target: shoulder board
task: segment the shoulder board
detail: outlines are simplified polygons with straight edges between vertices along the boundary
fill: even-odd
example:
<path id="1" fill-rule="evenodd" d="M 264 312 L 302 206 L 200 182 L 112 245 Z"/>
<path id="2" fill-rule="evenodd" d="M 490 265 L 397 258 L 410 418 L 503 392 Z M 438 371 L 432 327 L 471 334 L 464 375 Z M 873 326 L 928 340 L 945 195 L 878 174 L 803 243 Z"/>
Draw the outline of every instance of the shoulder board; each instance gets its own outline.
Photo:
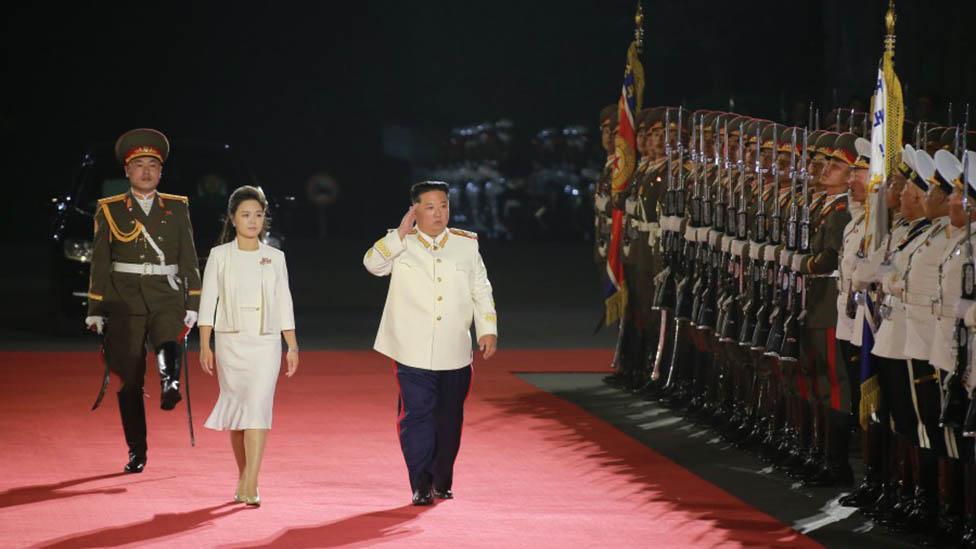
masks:
<path id="1" fill-rule="evenodd" d="M 471 239 L 477 240 L 478 238 L 477 234 L 473 232 L 463 230 L 459 229 L 451 228 L 450 227 L 449 232 L 456 235 Z"/>
<path id="2" fill-rule="evenodd" d="M 183 202 L 184 204 L 188 204 L 188 196 L 179 195 L 164 193 L 159 192 L 158 194 L 161 198 L 171 200 L 177 200 Z"/>
<path id="3" fill-rule="evenodd" d="M 116 195 L 99 199 L 97 204 L 106 204 L 121 201 L 125 199 L 126 193 Z"/>

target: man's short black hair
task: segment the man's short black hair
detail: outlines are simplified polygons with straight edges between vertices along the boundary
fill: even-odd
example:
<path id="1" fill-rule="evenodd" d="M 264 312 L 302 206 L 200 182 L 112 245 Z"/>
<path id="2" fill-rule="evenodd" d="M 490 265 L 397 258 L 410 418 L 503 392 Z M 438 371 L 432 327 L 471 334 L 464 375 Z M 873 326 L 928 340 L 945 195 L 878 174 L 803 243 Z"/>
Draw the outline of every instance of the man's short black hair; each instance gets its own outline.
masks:
<path id="1" fill-rule="evenodd" d="M 421 195 L 427 192 L 434 191 L 440 191 L 449 196 L 449 187 L 447 183 L 436 181 L 423 181 L 414 184 L 411 186 L 410 193 L 412 203 L 419 203 Z"/>

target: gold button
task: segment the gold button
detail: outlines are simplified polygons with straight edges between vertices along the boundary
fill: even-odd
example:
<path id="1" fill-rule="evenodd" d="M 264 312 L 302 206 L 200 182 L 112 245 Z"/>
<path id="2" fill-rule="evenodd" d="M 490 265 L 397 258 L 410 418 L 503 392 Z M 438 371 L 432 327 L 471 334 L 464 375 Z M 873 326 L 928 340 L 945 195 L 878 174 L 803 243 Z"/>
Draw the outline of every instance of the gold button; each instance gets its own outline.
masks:
<path id="1" fill-rule="evenodd" d="M 441 282 L 442 280 L 442 278 L 441 277 L 437 277 L 437 282 Z"/>
<path id="2" fill-rule="evenodd" d="M 442 296 L 438 296 L 437 299 L 437 301 L 441 301 L 443 300 Z"/>
<path id="3" fill-rule="evenodd" d="M 439 247 L 435 246 L 433 248 L 434 251 L 438 250 L 438 248 Z"/>
<path id="4" fill-rule="evenodd" d="M 435 320 L 439 321 L 441 320 L 441 316 L 439 316 L 435 318 L 437 319 Z"/>
<path id="5" fill-rule="evenodd" d="M 437 258 L 436 261 L 437 263 L 441 263 L 441 259 L 439 258 Z"/>

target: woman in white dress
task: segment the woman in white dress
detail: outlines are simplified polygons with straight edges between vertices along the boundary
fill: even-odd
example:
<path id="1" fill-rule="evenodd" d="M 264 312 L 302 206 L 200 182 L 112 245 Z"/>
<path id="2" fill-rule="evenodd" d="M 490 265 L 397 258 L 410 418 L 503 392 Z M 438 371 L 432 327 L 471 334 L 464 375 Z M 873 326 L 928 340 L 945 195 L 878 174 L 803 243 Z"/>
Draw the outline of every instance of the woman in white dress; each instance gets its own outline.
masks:
<path id="1" fill-rule="evenodd" d="M 293 311 L 284 253 L 261 242 L 266 226 L 267 202 L 261 190 L 249 185 L 234 190 L 229 200 L 227 216 L 218 246 L 210 251 L 204 274 L 200 308 L 200 359 L 203 370 L 212 376 L 215 362 L 221 394 L 204 427 L 216 430 L 228 430 L 239 473 L 235 500 L 253 506 L 259 506 L 258 476 L 267 434 L 272 425 L 273 398 L 281 363 L 281 337 L 288 343 L 286 376 L 291 377 L 297 370 L 299 359 Z M 215 332 L 216 357 L 210 346 L 211 332 Z"/>

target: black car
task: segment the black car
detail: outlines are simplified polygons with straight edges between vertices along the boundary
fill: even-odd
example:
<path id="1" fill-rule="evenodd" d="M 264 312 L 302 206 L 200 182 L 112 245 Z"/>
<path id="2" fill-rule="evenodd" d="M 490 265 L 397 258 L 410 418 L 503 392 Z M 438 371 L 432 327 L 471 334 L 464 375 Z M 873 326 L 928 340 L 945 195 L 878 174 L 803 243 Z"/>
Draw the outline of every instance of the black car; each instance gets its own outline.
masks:
<path id="1" fill-rule="evenodd" d="M 82 331 L 87 303 L 87 291 L 92 248 L 93 216 L 98 199 L 126 192 L 131 186 L 114 155 L 112 144 L 91 146 L 83 156 L 69 189 L 63 194 L 52 199 L 54 209 L 51 234 L 52 277 L 58 318 L 58 331 Z M 159 192 L 188 195 L 196 249 L 202 266 L 210 249 L 215 245 L 224 219 L 229 194 L 237 187 L 246 184 L 260 186 L 235 149 L 227 144 L 180 139 L 164 166 Z M 273 222 L 264 243 L 284 249 L 286 226 L 275 221 L 276 217 L 287 219 L 286 211 L 295 202 L 293 197 L 277 196 L 263 188 L 269 201 L 269 221 Z"/>

